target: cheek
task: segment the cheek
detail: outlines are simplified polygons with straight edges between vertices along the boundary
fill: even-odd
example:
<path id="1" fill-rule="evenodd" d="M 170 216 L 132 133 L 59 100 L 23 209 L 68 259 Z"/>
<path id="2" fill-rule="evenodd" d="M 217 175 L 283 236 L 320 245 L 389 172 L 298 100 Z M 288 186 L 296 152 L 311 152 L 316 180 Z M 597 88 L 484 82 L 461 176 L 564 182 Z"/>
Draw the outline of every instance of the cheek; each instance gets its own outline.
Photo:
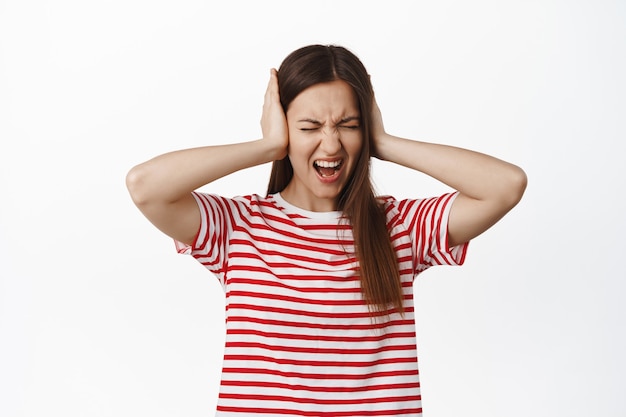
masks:
<path id="1" fill-rule="evenodd" d="M 345 140 L 344 145 L 347 152 L 351 157 L 356 159 L 363 150 L 363 141 L 361 135 L 359 135 L 352 138 Z"/>
<path id="2" fill-rule="evenodd" d="M 303 138 L 300 132 L 292 134 L 290 131 L 288 150 L 288 154 L 291 160 L 298 160 L 307 159 L 312 151 L 310 148 L 310 141 L 304 140 L 307 138 Z"/>

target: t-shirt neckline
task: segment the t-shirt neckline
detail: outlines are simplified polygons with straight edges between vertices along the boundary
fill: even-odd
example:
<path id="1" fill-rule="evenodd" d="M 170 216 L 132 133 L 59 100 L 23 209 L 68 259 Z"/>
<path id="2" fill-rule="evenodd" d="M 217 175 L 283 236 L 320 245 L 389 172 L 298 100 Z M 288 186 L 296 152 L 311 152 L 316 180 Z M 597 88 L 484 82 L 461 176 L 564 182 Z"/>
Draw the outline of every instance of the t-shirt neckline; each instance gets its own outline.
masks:
<path id="1" fill-rule="evenodd" d="M 289 203 L 281 196 L 280 192 L 276 192 L 273 196 L 277 203 L 282 206 L 290 213 L 296 214 L 305 217 L 315 219 L 338 219 L 342 217 L 342 212 L 338 211 L 318 212 L 306 210 Z"/>

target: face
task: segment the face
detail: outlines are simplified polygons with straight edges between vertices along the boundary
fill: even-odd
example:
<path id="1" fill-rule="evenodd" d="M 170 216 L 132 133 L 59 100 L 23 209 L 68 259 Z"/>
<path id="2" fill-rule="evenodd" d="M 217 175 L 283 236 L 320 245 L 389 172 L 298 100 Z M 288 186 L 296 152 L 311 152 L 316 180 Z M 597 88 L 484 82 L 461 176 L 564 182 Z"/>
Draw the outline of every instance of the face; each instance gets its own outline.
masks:
<path id="1" fill-rule="evenodd" d="M 339 195 L 353 171 L 362 147 L 362 134 L 358 101 L 353 89 L 344 81 L 338 80 L 331 82 L 316 84 L 301 92 L 290 104 L 286 114 L 289 132 L 289 144 L 288 155 L 293 168 L 293 178 L 281 194 L 289 203 L 309 211 L 331 211 L 336 210 Z"/>

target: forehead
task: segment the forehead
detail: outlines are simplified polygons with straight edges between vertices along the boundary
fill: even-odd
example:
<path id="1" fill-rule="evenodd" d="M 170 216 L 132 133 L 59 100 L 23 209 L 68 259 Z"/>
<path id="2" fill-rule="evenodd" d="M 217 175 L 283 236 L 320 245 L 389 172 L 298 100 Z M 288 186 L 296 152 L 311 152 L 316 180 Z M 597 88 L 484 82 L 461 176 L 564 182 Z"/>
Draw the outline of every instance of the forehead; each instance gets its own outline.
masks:
<path id="1" fill-rule="evenodd" d="M 288 116 L 304 116 L 320 118 L 331 117 L 358 116 L 358 101 L 355 93 L 351 86 L 342 80 L 334 80 L 336 81 L 316 84 L 302 91 L 290 104 L 287 113 Z"/>

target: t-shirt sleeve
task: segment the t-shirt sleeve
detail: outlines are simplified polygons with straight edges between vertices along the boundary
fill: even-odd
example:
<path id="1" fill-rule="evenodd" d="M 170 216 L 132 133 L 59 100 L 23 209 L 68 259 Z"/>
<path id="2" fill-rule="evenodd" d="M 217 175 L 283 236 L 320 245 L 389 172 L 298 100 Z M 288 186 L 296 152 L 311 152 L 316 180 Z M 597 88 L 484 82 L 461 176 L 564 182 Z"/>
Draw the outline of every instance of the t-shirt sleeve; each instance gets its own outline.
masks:
<path id="1" fill-rule="evenodd" d="M 409 232 L 413 246 L 412 250 L 414 258 L 415 272 L 418 273 L 431 266 L 440 265 L 463 265 L 469 242 L 452 247 L 448 247 L 448 222 L 450 210 L 458 192 L 454 192 L 435 197 L 416 200 L 403 200 L 399 205 L 399 212 L 405 226 Z"/>
<path id="2" fill-rule="evenodd" d="M 178 253 L 183 254 L 191 255 L 206 268 L 217 275 L 221 282 L 222 280 L 227 256 L 229 236 L 233 228 L 232 201 L 223 197 L 209 194 L 194 192 L 193 195 L 199 207 L 201 219 L 200 226 L 194 240 L 190 246 L 186 244 L 178 241 L 174 241 Z"/>

